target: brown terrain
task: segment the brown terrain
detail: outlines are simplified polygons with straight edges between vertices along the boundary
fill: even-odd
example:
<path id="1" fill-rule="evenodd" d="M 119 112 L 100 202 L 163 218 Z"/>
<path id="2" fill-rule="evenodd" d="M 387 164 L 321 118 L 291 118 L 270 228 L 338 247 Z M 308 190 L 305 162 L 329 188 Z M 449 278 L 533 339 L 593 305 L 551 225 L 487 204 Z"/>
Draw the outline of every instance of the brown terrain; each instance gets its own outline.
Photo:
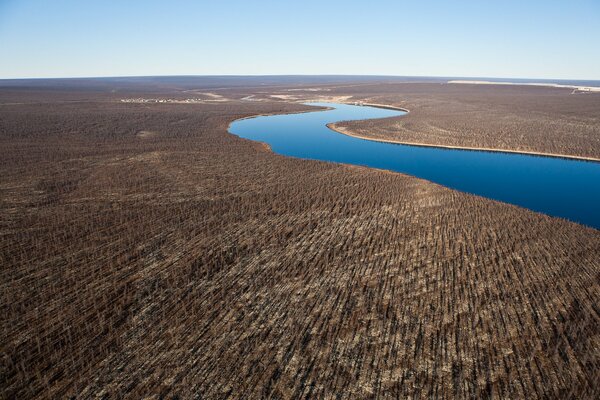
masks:
<path id="1" fill-rule="evenodd" d="M 406 121 L 400 119 L 352 124 L 357 131 L 413 140 L 418 132 L 437 142 L 531 149 L 591 156 L 600 155 L 597 97 L 585 94 L 569 96 L 562 90 L 503 88 L 497 92 L 458 85 L 402 83 L 326 86 L 327 91 L 278 82 L 263 85 L 171 82 L 163 87 L 153 82 L 114 89 L 115 82 L 71 88 L 68 84 L 0 88 L 0 182 L 1 348 L 0 381 L 2 398 L 268 398 L 529 398 L 597 398 L 600 393 L 600 231 L 458 191 L 402 174 L 277 156 L 260 144 L 237 138 L 226 131 L 231 120 L 256 114 L 302 111 L 308 107 L 270 97 L 268 93 L 363 98 L 410 108 Z M 139 98 L 172 99 L 175 103 L 121 102 Z M 189 94 L 195 90 L 220 96 Z"/>

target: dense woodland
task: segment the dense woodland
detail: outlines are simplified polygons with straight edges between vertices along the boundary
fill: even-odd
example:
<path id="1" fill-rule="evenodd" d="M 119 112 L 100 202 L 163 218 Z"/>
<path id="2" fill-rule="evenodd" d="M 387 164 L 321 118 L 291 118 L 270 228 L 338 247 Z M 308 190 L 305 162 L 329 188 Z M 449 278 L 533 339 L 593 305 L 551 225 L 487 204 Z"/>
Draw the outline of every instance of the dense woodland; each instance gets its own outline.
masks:
<path id="1" fill-rule="evenodd" d="M 227 134 L 227 126 L 233 119 L 254 114 L 299 111 L 308 107 L 285 102 L 233 100 L 206 104 L 123 104 L 111 93 L 7 90 L 0 97 L 0 236 L 2 353 L 0 380 L 3 398 L 142 398 L 343 398 L 597 398 L 600 392 L 600 232 L 570 222 L 449 189 L 397 173 L 277 156 L 261 145 Z M 255 92 L 238 89 L 226 96 L 238 99 Z"/>

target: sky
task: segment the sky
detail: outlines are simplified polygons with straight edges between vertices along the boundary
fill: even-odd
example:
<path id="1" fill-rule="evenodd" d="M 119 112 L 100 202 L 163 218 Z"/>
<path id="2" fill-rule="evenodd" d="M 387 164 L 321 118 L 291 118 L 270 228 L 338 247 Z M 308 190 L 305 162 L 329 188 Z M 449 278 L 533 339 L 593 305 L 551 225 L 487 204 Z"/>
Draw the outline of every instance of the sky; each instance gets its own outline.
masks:
<path id="1" fill-rule="evenodd" d="M 198 1 L 114 0 L 0 0 L 0 78 L 79 77 L 177 75 L 232 75 L 323 74 L 528 78 L 600 80 L 600 0 L 514 0 L 493 1 L 481 0 L 429 1 L 325 0 L 202 0 Z"/>

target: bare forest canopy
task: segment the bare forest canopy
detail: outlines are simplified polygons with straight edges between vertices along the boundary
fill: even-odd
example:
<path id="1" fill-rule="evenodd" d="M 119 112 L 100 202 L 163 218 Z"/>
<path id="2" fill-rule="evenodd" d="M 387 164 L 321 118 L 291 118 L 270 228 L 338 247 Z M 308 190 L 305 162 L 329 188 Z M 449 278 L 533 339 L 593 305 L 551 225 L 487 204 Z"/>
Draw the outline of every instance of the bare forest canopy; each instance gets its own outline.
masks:
<path id="1" fill-rule="evenodd" d="M 262 145 L 226 133 L 230 121 L 245 116 L 308 110 L 299 101 L 310 98 L 367 99 L 407 106 L 417 116 L 411 123 L 465 127 L 475 134 L 485 111 L 515 113 L 512 103 L 536 108 L 535 95 L 541 104 L 553 104 L 564 91 L 531 89 L 501 96 L 469 87 L 437 93 L 432 83 L 346 85 L 313 82 L 277 88 L 226 87 L 206 81 L 216 89 L 146 89 L 144 84 L 120 93 L 94 88 L 4 87 L 0 90 L 0 200 L 1 398 L 127 397 L 206 398 L 598 398 L 600 378 L 600 232 L 570 222 L 449 189 L 398 173 L 276 156 Z M 587 121 L 593 128 L 594 95 L 580 95 L 592 103 L 558 113 L 558 121 Z M 196 103 L 121 102 L 136 98 L 199 99 Z M 447 115 L 461 105 L 477 118 L 455 121 Z M 535 130 L 524 129 L 519 146 L 537 142 Z M 438 120 L 431 108 L 443 106 Z M 547 117 L 531 112 L 535 122 Z"/>

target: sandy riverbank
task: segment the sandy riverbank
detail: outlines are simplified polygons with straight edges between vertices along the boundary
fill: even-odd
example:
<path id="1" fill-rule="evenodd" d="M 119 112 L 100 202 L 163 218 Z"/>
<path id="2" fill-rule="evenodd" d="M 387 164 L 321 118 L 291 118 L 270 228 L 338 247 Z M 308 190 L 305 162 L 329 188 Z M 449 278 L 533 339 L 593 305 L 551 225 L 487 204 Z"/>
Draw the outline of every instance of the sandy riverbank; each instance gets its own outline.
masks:
<path id="1" fill-rule="evenodd" d="M 600 158 L 576 156 L 563 154 L 549 153 L 529 151 L 524 151 L 504 149 L 500 149 L 485 147 L 472 147 L 419 143 L 417 142 L 407 142 L 389 139 L 374 138 L 355 134 L 346 128 L 336 126 L 336 123 L 330 123 L 325 126 L 332 130 L 345 135 L 361 139 L 380 142 L 413 146 L 460 150 L 477 151 L 497 152 L 549 157 L 571 159 L 585 161 L 600 162 Z"/>

